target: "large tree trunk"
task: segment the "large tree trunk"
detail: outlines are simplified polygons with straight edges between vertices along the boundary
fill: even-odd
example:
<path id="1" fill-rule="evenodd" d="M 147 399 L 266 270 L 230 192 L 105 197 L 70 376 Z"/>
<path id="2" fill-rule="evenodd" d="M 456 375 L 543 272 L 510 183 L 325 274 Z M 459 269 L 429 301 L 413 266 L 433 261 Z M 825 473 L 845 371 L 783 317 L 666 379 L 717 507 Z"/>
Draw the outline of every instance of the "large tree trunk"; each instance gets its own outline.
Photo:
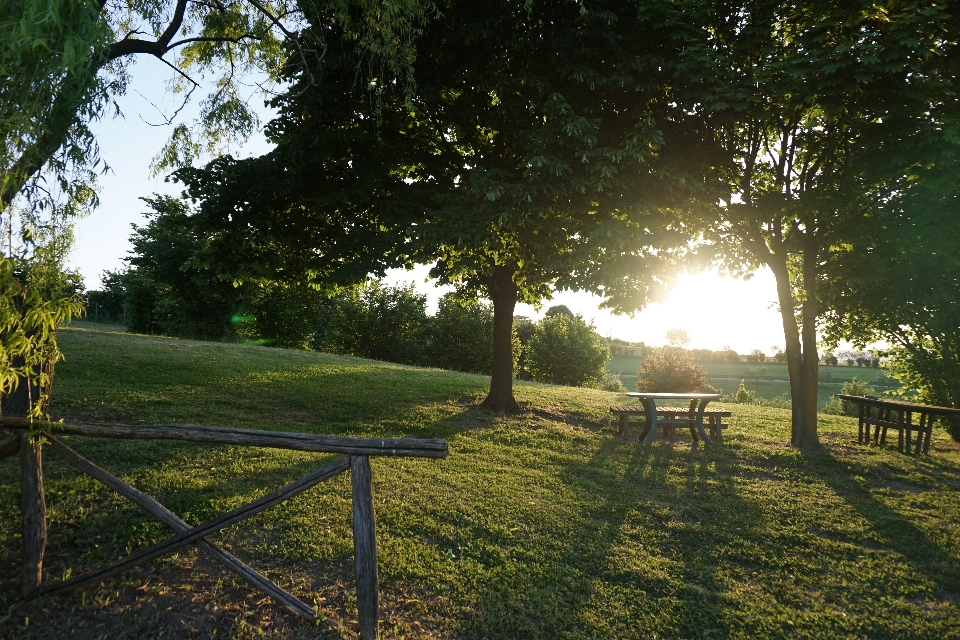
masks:
<path id="1" fill-rule="evenodd" d="M 514 265 L 498 265 L 493 267 L 493 274 L 490 280 L 489 295 L 493 303 L 494 317 L 493 359 L 490 391 L 482 406 L 498 413 L 513 413 L 520 409 L 513 395 L 513 317 L 518 295 L 518 289 L 512 278 L 518 268 Z"/>
<path id="2" fill-rule="evenodd" d="M 817 267 L 819 259 L 816 238 L 808 235 L 805 239 L 802 262 L 804 297 L 802 308 L 802 341 L 803 357 L 801 371 L 801 381 L 803 392 L 804 412 L 802 424 L 794 425 L 792 442 L 795 446 L 803 448 L 818 448 L 820 444 L 817 430 L 818 424 L 817 402 L 819 357 L 816 332 L 817 320 Z"/>
<path id="3" fill-rule="evenodd" d="M 814 322 L 806 322 L 807 304 L 804 305 L 804 319 L 803 334 L 801 343 L 801 328 L 794 313 L 796 303 L 791 288 L 786 254 L 773 254 L 768 264 L 774 273 L 777 285 L 778 299 L 785 337 L 785 345 L 791 394 L 792 417 L 791 428 L 791 442 L 796 447 L 814 447 L 819 446 L 816 430 L 817 420 L 817 360 L 815 314 Z M 810 359 L 812 359 L 812 386 L 811 383 Z M 814 315 L 816 310 L 815 305 L 812 309 Z"/>

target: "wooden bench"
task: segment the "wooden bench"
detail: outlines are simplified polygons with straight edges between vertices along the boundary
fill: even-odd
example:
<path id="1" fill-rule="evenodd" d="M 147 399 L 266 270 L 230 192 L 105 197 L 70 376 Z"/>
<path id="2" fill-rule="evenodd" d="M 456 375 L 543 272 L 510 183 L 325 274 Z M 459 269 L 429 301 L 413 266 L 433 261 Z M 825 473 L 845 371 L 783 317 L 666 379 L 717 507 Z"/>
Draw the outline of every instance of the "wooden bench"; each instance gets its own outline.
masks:
<path id="1" fill-rule="evenodd" d="M 730 411 L 717 408 L 705 408 L 704 413 L 704 428 L 709 429 L 710 437 L 722 443 L 722 430 L 729 426 L 721 420 L 732 415 Z M 629 436 L 629 425 L 630 417 L 645 415 L 644 407 L 640 405 L 619 406 L 615 405 L 610 407 L 611 414 L 619 417 L 619 426 L 618 433 L 625 436 Z M 683 416 L 689 415 L 689 407 L 657 407 L 658 419 L 662 418 L 674 420 L 681 420 Z M 665 432 L 672 438 L 674 434 L 674 424 L 664 424 Z M 646 437 L 649 428 L 646 424 L 639 437 L 641 440 Z"/>

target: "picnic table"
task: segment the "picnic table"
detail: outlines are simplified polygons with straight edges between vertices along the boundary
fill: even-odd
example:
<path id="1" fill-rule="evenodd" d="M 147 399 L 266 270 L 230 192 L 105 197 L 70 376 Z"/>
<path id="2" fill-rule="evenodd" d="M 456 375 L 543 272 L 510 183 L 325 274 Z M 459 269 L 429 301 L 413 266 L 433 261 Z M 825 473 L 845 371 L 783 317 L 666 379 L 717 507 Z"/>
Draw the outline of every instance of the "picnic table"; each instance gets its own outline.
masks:
<path id="1" fill-rule="evenodd" d="M 856 396 L 836 393 L 835 397 L 853 403 L 859 407 L 858 441 L 862 443 L 870 443 L 870 426 L 875 427 L 873 442 L 885 443 L 887 430 L 894 429 L 898 431 L 898 450 L 903 453 L 905 444 L 907 453 L 911 453 L 912 441 L 912 432 L 917 431 L 914 454 L 928 453 L 932 429 L 933 417 L 940 415 L 960 415 L 960 409 L 930 405 L 891 399 L 882 399 L 875 396 Z M 918 414 L 919 422 L 915 424 L 913 420 L 913 414 Z M 898 414 L 894 420 L 890 415 L 894 410 Z M 874 418 L 873 409 L 877 410 Z"/>
<path id="2" fill-rule="evenodd" d="M 689 425 L 695 441 L 698 435 L 705 443 L 709 444 L 713 442 L 704 430 L 704 413 L 709 402 L 721 399 L 721 394 L 695 393 L 652 393 L 628 392 L 626 396 L 637 398 L 644 407 L 649 427 L 645 443 L 649 445 L 653 442 L 659 424 L 669 425 L 680 424 Z M 680 414 L 670 418 L 659 418 L 656 400 L 690 400 L 689 408 L 686 414 Z"/>

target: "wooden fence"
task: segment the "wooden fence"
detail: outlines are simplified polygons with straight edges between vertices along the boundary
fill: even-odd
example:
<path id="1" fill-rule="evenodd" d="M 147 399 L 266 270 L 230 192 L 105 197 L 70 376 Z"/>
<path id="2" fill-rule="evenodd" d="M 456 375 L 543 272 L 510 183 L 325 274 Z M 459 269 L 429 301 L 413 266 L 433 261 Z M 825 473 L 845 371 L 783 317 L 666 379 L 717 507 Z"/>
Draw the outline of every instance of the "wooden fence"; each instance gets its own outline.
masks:
<path id="1" fill-rule="evenodd" d="M 316 619 L 314 609 L 268 579 L 206 537 L 297 495 L 349 469 L 351 473 L 356 582 L 360 636 L 365 640 L 378 638 L 379 608 L 377 550 L 370 456 L 408 456 L 445 459 L 448 445 L 443 439 L 396 439 L 362 438 L 250 430 L 181 424 L 140 425 L 136 426 L 83 423 L 33 423 L 23 418 L 0 417 L 0 427 L 23 430 L 22 434 L 0 444 L 0 460 L 20 453 L 23 541 L 21 588 L 24 597 L 62 592 L 105 579 L 120 572 L 172 552 L 188 544 L 195 544 L 213 558 L 294 613 L 310 620 Z M 341 458 L 270 494 L 199 525 L 192 527 L 157 501 L 84 458 L 50 433 L 125 439 L 164 439 L 344 454 Z M 43 444 L 66 462 L 130 500 L 171 528 L 175 534 L 161 542 L 139 550 L 112 564 L 65 580 L 42 583 L 42 564 L 47 535 L 43 485 L 41 448 Z"/>

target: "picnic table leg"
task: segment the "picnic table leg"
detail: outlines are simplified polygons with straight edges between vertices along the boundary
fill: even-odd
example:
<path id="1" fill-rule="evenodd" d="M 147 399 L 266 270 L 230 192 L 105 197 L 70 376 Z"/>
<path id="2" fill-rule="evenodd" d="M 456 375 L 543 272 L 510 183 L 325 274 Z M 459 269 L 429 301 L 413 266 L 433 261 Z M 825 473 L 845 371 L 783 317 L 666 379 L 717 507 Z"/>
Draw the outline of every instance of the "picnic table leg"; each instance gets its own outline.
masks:
<path id="1" fill-rule="evenodd" d="M 929 450 L 930 441 L 932 433 L 932 420 L 930 415 L 925 413 L 921 413 L 921 423 L 924 427 L 924 440 L 923 453 L 927 454 Z"/>
<path id="2" fill-rule="evenodd" d="M 641 398 L 647 417 L 648 431 L 645 444 L 651 445 L 656 435 L 657 429 L 657 408 L 654 400 L 646 398 Z"/>
<path id="3" fill-rule="evenodd" d="M 900 419 L 901 428 L 898 431 L 899 436 L 898 439 L 898 449 L 902 454 L 904 445 L 904 433 L 905 429 L 903 423 L 902 416 L 901 414 Z M 907 449 L 909 452 L 910 446 L 910 435 L 909 430 L 906 430 L 906 439 Z"/>
<path id="4" fill-rule="evenodd" d="M 859 411 L 858 436 L 858 442 L 863 444 L 864 437 L 863 430 L 864 432 L 865 412 L 866 406 L 862 404 L 858 406 Z M 869 431 L 868 433 L 868 440 L 869 438 Z"/>
<path id="5" fill-rule="evenodd" d="M 920 455 L 922 451 L 922 446 L 925 439 L 925 426 L 924 415 L 925 414 L 921 413 L 919 423 L 916 428 L 917 434 L 917 440 L 915 450 L 915 455 Z"/>
<path id="6" fill-rule="evenodd" d="M 710 400 L 701 399 L 696 409 L 695 424 L 698 431 L 705 444 L 712 444 L 712 440 L 706 433 L 703 426 L 704 414 L 706 407 Z M 691 403 L 691 410 L 697 401 L 693 400 Z"/>
<path id="7" fill-rule="evenodd" d="M 620 417 L 620 427 L 621 435 L 625 437 L 629 437 L 629 413 L 622 413 Z"/>

